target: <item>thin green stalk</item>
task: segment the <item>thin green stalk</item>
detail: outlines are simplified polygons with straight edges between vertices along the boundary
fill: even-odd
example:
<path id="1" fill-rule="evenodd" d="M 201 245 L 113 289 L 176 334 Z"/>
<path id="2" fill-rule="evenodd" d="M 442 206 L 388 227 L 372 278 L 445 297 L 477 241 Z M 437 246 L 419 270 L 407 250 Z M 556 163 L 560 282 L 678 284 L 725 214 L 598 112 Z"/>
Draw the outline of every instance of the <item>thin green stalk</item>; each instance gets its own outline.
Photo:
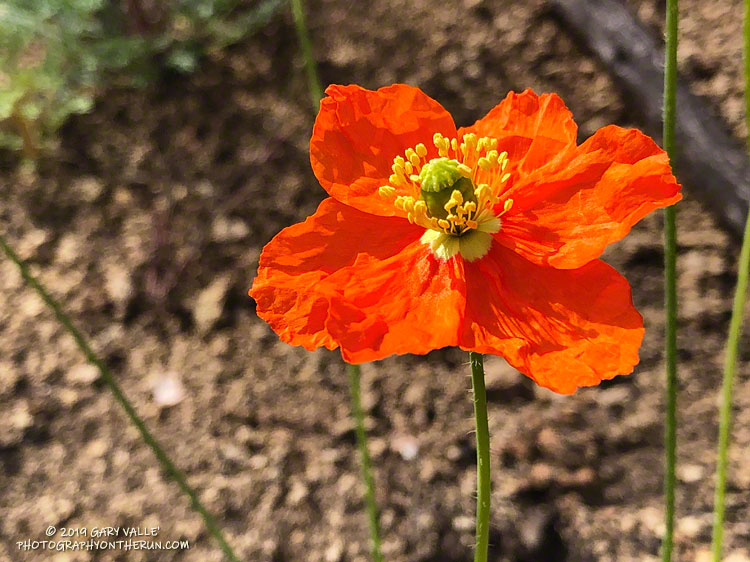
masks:
<path id="1" fill-rule="evenodd" d="M 469 352 L 472 375 L 472 382 L 476 431 L 477 455 L 477 501 L 475 562 L 487 562 L 489 537 L 490 503 L 490 460 L 489 437 L 487 406 L 483 364 L 483 357 L 480 353 Z"/>
<path id="2" fill-rule="evenodd" d="M 720 410 L 720 422 L 717 461 L 716 484 L 714 504 L 714 516 L 712 549 L 714 562 L 719 562 L 721 558 L 723 532 L 727 460 L 727 453 L 730 434 L 731 421 L 732 389 L 738 353 L 739 341 L 748 286 L 748 278 L 750 271 L 750 220 L 747 219 L 744 234 L 738 269 L 738 277 L 731 320 L 727 342 L 722 389 L 722 400 Z"/>
<path id="3" fill-rule="evenodd" d="M 98 368 L 102 379 L 111 391 L 115 399 L 124 410 L 130 420 L 139 432 L 142 438 L 152 450 L 162 467 L 176 482 L 183 493 L 189 497 L 192 509 L 203 518 L 205 526 L 214 537 L 223 551 L 227 559 L 233 562 L 239 561 L 223 535 L 214 519 L 199 500 L 195 491 L 189 486 L 184 475 L 168 457 L 161 446 L 147 428 L 116 382 L 110 370 L 92 349 L 83 335 L 73 324 L 68 315 L 64 312 L 59 304 L 30 272 L 27 266 L 7 243 L 4 237 L 0 234 L 0 246 L 8 258 L 17 265 L 23 278 L 29 286 L 35 290 L 53 312 L 58 320 L 72 336 L 87 360 Z"/>
<path id="4" fill-rule="evenodd" d="M 291 7 L 299 41 L 305 61 L 306 70 L 310 93 L 315 111 L 317 111 L 319 103 L 323 96 L 323 89 L 319 77 L 315 60 L 313 56 L 312 49 L 307 30 L 303 5 L 301 0 L 291 0 Z"/>
<path id="5" fill-rule="evenodd" d="M 667 207 L 664 214 L 665 266 L 665 297 L 666 325 L 665 329 L 666 383 L 665 442 L 665 533 L 662 546 L 662 562 L 669 562 L 672 558 L 674 524 L 676 445 L 677 359 L 677 346 L 676 342 L 677 322 L 676 257 L 677 252 L 676 233 L 676 215 L 674 207 Z M 667 0 L 666 17 L 666 38 L 664 96 L 664 116 L 663 131 L 664 145 L 671 161 L 674 162 L 677 67 L 678 0 Z"/>
<path id="6" fill-rule="evenodd" d="M 727 457 L 731 425 L 732 390 L 739 348 L 739 342 L 750 274 L 750 213 L 746 222 L 738 268 L 738 276 L 727 342 L 722 388 L 722 400 L 720 408 L 720 422 L 718 446 L 712 546 L 713 562 L 719 562 L 721 558 L 723 539 L 723 531 L 725 508 L 725 494 L 727 471 Z M 750 0 L 745 0 L 743 35 L 744 39 L 745 112 L 748 135 L 747 140 L 748 150 L 750 154 Z"/>
<path id="7" fill-rule="evenodd" d="M 364 416 L 361 404 L 360 379 L 361 373 L 359 365 L 347 364 L 349 375 L 353 416 L 355 420 L 355 427 L 357 440 L 361 461 L 361 472 L 366 490 L 365 500 L 368 517 L 371 542 L 371 554 L 373 562 L 383 562 L 377 506 L 375 498 L 375 488 L 367 442 L 367 436 L 364 425 Z M 314 59 L 306 25 L 302 0 L 291 0 L 292 11 L 300 44 L 305 61 L 310 93 L 314 110 L 318 112 L 320 101 L 324 94 L 319 77 L 316 63 Z"/>
<path id="8" fill-rule="evenodd" d="M 352 408 L 356 426 L 355 426 L 357 441 L 361 459 L 361 473 L 366 486 L 366 505 L 369 521 L 371 544 L 371 554 L 373 562 L 383 562 L 383 557 L 381 551 L 378 515 L 374 490 L 374 479 L 372 474 L 371 463 L 367 445 L 367 438 L 364 425 L 364 415 L 361 403 L 360 376 L 361 372 L 359 365 L 348 364 L 348 368 L 352 402 Z"/>
<path id="9" fill-rule="evenodd" d="M 745 96 L 745 115 L 747 138 L 746 137 L 748 151 L 750 154 L 750 1 L 745 0 L 744 6 L 745 8 L 744 13 L 743 36 L 744 34 L 743 49 L 744 66 Z"/>

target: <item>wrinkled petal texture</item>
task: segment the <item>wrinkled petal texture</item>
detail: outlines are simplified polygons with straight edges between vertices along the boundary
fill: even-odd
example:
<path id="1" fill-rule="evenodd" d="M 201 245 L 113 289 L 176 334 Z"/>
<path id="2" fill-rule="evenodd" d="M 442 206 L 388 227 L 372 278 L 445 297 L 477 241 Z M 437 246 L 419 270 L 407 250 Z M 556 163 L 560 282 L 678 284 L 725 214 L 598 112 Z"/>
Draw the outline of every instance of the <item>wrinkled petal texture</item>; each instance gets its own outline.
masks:
<path id="1" fill-rule="evenodd" d="M 509 363 L 544 387 L 565 394 L 633 370 L 644 333 L 641 317 L 633 306 L 628 282 L 598 258 L 607 245 L 624 237 L 635 223 L 653 210 L 675 203 L 682 197 L 665 152 L 641 132 L 609 125 L 578 146 L 576 125 L 561 99 L 554 94 L 512 93 L 476 124 L 456 131 L 452 118 L 438 103 L 414 87 L 395 85 L 372 92 L 357 86 L 329 86 L 311 138 L 311 167 L 330 196 L 307 221 L 282 230 L 262 251 L 258 275 L 249 294 L 256 300 L 258 313 L 286 342 L 311 349 L 340 347 L 344 359 L 355 364 L 404 353 L 423 354 L 446 345 L 504 356 Z M 378 188 L 388 183 L 394 157 L 422 142 L 428 149 L 427 159 L 438 156 L 432 140 L 434 133 L 460 138 L 469 132 L 498 139 L 498 150 L 509 152 L 509 177 L 499 205 L 511 197 L 514 205 L 501 217 L 501 226 L 487 255 L 470 263 L 458 255 L 448 260 L 437 259 L 420 239 L 425 229 L 409 223 L 394 205 L 378 196 Z"/>
<path id="2" fill-rule="evenodd" d="M 514 200 L 512 210 L 503 217 L 503 227 L 496 237 L 498 242 L 520 253 L 533 262 L 563 269 L 577 268 L 600 256 L 606 246 L 623 238 L 636 222 L 655 209 L 673 204 L 681 199 L 680 186 L 672 174 L 668 157 L 651 139 L 636 130 L 610 126 L 602 128 L 580 146 L 576 146 L 576 126 L 569 111 L 559 97 L 553 94 L 537 95 L 528 90 L 520 94 L 511 93 L 483 119 L 459 132 L 493 136 L 499 139 L 499 150 L 507 150 L 510 160 L 508 170 L 511 174 L 505 196 Z"/>
<path id="3" fill-rule="evenodd" d="M 311 164 L 316 177 L 327 192 L 336 199 L 360 210 L 381 216 L 390 216 L 400 213 L 390 201 L 385 201 L 378 196 L 378 188 L 387 184 L 392 171 L 393 158 L 422 142 L 428 150 L 428 159 L 439 156 L 432 140 L 434 133 L 439 132 L 448 137 L 456 137 L 456 130 L 452 117 L 440 104 L 415 87 L 398 84 L 371 92 L 356 85 L 328 87 L 315 123 L 310 145 Z"/>
<path id="4" fill-rule="evenodd" d="M 501 355 L 513 366 L 543 386 L 559 393 L 571 394 L 579 387 L 595 385 L 618 374 L 629 374 L 638 361 L 638 352 L 644 332 L 641 317 L 632 304 L 630 288 L 626 280 L 603 261 L 596 260 L 577 270 L 560 270 L 535 264 L 503 246 L 495 244 L 484 259 L 465 264 L 467 299 L 466 315 L 460 345 L 463 349 Z"/>
<path id="5" fill-rule="evenodd" d="M 461 261 L 438 261 L 419 239 L 424 230 L 400 218 L 369 215 L 329 198 L 322 202 L 315 214 L 302 223 L 284 229 L 264 249 L 260 259 L 259 271 L 250 294 L 257 302 L 257 312 L 285 342 L 312 350 L 322 346 L 332 349 L 340 346 L 345 360 L 355 363 L 377 360 L 390 355 L 407 353 L 424 354 L 434 349 L 457 344 L 461 318 L 465 305 L 465 290 Z"/>
<path id="6" fill-rule="evenodd" d="M 476 133 L 479 137 L 488 136 L 498 139 L 498 152 L 507 151 L 509 159 L 509 166 L 507 170 L 512 176 L 525 175 L 545 165 L 552 158 L 576 145 L 577 127 L 570 112 L 560 98 L 554 94 L 545 94 L 538 96 L 529 89 L 519 94 L 511 91 L 502 102 L 494 108 L 483 118 L 470 127 L 461 127 L 458 132 L 459 137 L 463 137 L 466 133 Z"/>

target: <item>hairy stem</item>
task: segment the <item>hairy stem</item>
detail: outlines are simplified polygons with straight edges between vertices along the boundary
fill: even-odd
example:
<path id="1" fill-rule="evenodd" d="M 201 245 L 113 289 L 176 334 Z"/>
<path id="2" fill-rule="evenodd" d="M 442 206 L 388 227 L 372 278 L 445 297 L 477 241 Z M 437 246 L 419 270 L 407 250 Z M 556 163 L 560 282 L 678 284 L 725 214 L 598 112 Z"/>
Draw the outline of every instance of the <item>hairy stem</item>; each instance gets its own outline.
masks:
<path id="1" fill-rule="evenodd" d="M 477 456 L 477 501 L 475 562 L 487 562 L 489 537 L 490 503 L 490 460 L 489 437 L 487 406 L 483 364 L 483 357 L 480 353 L 469 352 L 472 375 L 472 382 L 476 432 Z"/>
<path id="2" fill-rule="evenodd" d="M 662 562 L 669 562 L 672 558 L 674 522 L 676 447 L 677 359 L 677 346 L 676 342 L 677 326 L 676 256 L 677 252 L 676 231 L 676 214 L 673 206 L 665 209 L 664 216 L 665 262 L 665 301 L 666 317 L 665 338 L 666 382 L 665 443 L 665 533 L 662 546 Z M 671 161 L 674 161 L 677 66 L 678 0 L 667 0 L 666 21 L 665 77 L 664 82 L 664 116 L 663 131 L 664 145 Z"/>

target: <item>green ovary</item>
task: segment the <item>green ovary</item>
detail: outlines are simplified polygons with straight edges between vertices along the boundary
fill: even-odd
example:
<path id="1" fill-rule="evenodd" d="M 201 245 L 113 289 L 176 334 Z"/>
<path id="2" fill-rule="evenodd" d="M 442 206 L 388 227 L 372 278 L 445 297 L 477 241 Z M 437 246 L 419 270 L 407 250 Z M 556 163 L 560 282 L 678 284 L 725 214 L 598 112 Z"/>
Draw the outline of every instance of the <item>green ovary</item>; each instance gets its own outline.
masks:
<path id="1" fill-rule="evenodd" d="M 475 187 L 472 181 L 461 172 L 457 161 L 443 157 L 434 159 L 424 165 L 419 175 L 420 185 L 420 199 L 424 201 L 427 206 L 427 210 L 430 216 L 439 219 L 446 219 L 449 214 L 445 207 L 455 190 L 460 191 L 464 202 L 478 203 L 474 192 Z"/>

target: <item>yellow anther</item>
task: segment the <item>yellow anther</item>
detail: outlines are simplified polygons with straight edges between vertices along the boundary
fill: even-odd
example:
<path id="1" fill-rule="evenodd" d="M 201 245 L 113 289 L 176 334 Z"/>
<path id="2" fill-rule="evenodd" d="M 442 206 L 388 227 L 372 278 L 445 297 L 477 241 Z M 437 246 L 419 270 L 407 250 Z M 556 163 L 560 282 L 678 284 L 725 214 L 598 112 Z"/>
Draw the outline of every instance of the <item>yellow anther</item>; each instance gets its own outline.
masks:
<path id="1" fill-rule="evenodd" d="M 486 197 L 489 192 L 489 185 L 485 184 L 479 184 L 474 191 L 476 199 L 481 202 Z"/>
<path id="2" fill-rule="evenodd" d="M 510 173 L 503 174 L 508 162 L 507 152 L 497 153 L 498 142 L 495 138 L 468 133 L 461 138 L 448 138 L 439 132 L 431 137 L 440 157 L 427 161 L 428 150 L 423 142 L 405 150 L 402 156 L 395 156 L 392 166 L 393 173 L 389 179 L 390 185 L 381 186 L 378 190 L 379 195 L 392 203 L 412 223 L 437 232 L 442 236 L 455 237 L 462 236 L 472 229 L 478 229 L 482 232 L 496 232 L 500 224 L 498 217 L 509 210 L 513 203 L 510 199 L 503 200 L 502 210 L 496 213 L 495 208 L 500 202 L 501 184 L 509 179 Z M 436 184 L 435 171 L 441 166 L 451 168 L 453 173 Z M 488 173 L 483 184 L 475 185 L 478 169 Z M 434 194 L 442 191 L 443 195 L 435 208 Z M 459 189 L 450 188 L 448 201 L 444 198 L 449 194 L 442 190 L 457 185 L 463 186 Z M 497 226 L 487 225 L 494 220 Z M 468 185 L 474 191 L 465 191 Z M 399 191 L 410 195 L 398 195 Z"/>
<path id="3" fill-rule="evenodd" d="M 463 197 L 460 191 L 454 189 L 450 198 L 446 204 L 445 203 L 444 208 L 449 214 L 451 211 L 454 207 L 460 207 L 463 203 Z"/>
<path id="4" fill-rule="evenodd" d="M 389 179 L 395 185 L 405 183 L 405 167 L 403 163 L 393 162 L 392 169 L 394 173 Z"/>
<path id="5" fill-rule="evenodd" d="M 437 132 L 433 137 L 433 142 L 438 150 L 439 156 L 448 158 L 448 152 L 450 145 L 450 141 L 441 134 Z"/>
<path id="6" fill-rule="evenodd" d="M 378 191 L 380 196 L 386 199 L 389 199 L 393 198 L 396 192 L 395 188 L 394 188 L 390 186 L 381 186 Z"/>
<path id="7" fill-rule="evenodd" d="M 423 200 L 419 200 L 415 203 L 413 212 L 416 218 L 422 220 L 429 219 L 427 212 L 427 208 L 426 204 Z"/>
<path id="8" fill-rule="evenodd" d="M 492 168 L 492 166 L 489 160 L 485 157 L 480 157 L 477 163 L 477 164 L 482 170 L 486 171 L 490 171 Z"/>

